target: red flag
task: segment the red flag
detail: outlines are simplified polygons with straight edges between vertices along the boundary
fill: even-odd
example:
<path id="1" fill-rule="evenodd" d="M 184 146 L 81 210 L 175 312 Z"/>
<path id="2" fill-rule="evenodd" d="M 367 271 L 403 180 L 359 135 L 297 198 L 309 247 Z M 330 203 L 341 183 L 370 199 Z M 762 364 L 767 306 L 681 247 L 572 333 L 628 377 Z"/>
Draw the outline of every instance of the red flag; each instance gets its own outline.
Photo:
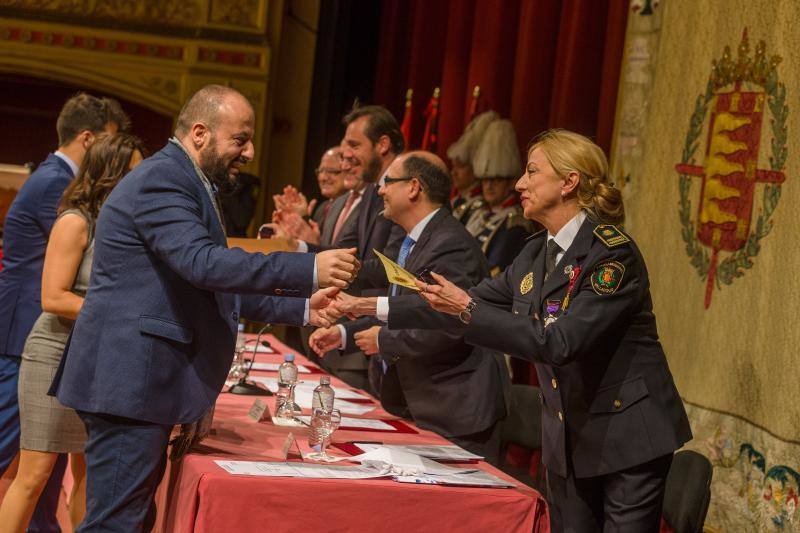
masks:
<path id="1" fill-rule="evenodd" d="M 476 85 L 473 90 L 472 97 L 470 105 L 468 117 L 467 124 L 473 120 L 477 115 L 484 111 L 485 111 L 480 86 Z"/>
<path id="2" fill-rule="evenodd" d="M 406 150 L 410 149 L 410 140 L 412 124 L 412 105 L 413 89 L 409 88 L 406 93 L 406 97 L 404 114 L 400 130 L 403 136 Z"/>
<path id="3" fill-rule="evenodd" d="M 424 114 L 427 120 L 421 148 L 428 151 L 435 152 L 437 148 L 438 140 L 438 108 L 439 104 L 440 88 L 436 87 Z"/>

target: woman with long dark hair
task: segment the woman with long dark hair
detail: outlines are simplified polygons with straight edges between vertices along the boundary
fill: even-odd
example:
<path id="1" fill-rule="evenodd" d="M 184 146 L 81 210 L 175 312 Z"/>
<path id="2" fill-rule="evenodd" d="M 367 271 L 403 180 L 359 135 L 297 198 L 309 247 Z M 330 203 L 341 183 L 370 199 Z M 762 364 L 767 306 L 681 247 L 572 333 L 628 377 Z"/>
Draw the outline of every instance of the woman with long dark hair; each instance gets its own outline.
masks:
<path id="1" fill-rule="evenodd" d="M 58 217 L 52 229 L 45 257 L 42 281 L 42 313 L 28 336 L 22 356 L 19 381 L 20 420 L 21 424 L 20 457 L 18 472 L 0 507 L 0 531 L 25 532 L 39 497 L 49 478 L 59 453 L 70 453 L 74 483 L 70 505 L 70 517 L 74 527 L 80 522 L 85 512 L 85 464 L 83 453 L 86 436 L 83 423 L 73 410 L 65 407 L 47 393 L 59 364 L 71 327 L 81 308 L 88 283 L 92 264 L 94 225 L 102 204 L 119 181 L 142 160 L 144 149 L 140 139 L 128 134 L 99 135 L 87 152 L 78 174 L 65 191 L 61 200 Z"/>

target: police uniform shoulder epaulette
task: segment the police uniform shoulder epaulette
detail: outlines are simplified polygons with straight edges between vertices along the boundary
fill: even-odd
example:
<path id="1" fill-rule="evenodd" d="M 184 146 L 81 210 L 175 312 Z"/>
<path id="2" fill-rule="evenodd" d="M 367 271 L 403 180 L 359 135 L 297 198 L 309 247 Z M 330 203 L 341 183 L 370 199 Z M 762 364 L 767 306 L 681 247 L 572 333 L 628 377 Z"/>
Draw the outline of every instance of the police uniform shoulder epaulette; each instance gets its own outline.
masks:
<path id="1" fill-rule="evenodd" d="M 602 224 L 595 227 L 594 234 L 606 247 L 611 248 L 630 242 L 630 238 L 628 237 L 614 225 L 608 224 Z"/>

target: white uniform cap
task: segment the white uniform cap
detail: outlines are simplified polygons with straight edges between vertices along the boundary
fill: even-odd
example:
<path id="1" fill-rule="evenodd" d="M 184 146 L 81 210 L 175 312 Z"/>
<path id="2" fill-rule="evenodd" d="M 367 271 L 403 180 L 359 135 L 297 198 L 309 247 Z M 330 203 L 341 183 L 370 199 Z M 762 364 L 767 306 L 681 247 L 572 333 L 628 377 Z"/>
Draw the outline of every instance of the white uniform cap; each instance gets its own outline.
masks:
<path id="1" fill-rule="evenodd" d="M 470 163 L 481 140 L 489 124 L 497 120 L 501 117 L 494 111 L 487 111 L 478 115 L 468 124 L 460 138 L 447 149 L 447 156 L 452 160 L 457 160 L 463 163 Z"/>
<path id="2" fill-rule="evenodd" d="M 516 178 L 520 175 L 522 164 L 516 134 L 512 122 L 506 119 L 491 122 L 486 130 L 473 158 L 472 163 L 473 172 L 477 178 L 491 178 L 495 177 Z"/>

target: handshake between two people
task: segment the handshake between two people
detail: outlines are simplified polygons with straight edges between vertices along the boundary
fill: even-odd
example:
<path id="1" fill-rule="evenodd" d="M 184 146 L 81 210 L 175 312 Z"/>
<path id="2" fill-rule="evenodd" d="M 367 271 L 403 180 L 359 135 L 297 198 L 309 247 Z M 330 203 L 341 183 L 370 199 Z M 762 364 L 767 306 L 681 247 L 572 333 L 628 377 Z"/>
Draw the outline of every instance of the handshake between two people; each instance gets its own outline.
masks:
<path id="1" fill-rule="evenodd" d="M 335 308 L 336 318 L 327 326 L 321 326 L 313 332 L 309 339 L 309 346 L 321 357 L 331 350 L 337 349 L 341 346 L 342 340 L 341 329 L 332 324 L 340 317 L 345 315 L 352 319 L 362 316 L 377 316 L 377 297 L 356 297 L 340 291 L 333 296 L 333 300 L 330 305 Z M 423 279 L 416 279 L 415 283 L 419 290 L 418 294 L 434 309 L 440 312 L 457 316 L 462 310 L 466 309 L 471 299 L 468 293 L 439 274 L 431 272 Z M 379 352 L 377 339 L 381 326 L 373 326 L 365 330 L 357 332 L 354 337 L 355 345 L 369 356 Z"/>
<path id="2" fill-rule="evenodd" d="M 339 291 L 348 287 L 356 277 L 361 265 L 355 255 L 356 248 L 349 249 L 336 249 L 323 251 L 316 255 L 317 282 L 320 289 L 312 295 L 309 301 L 309 324 L 319 327 L 328 327 L 341 317 L 344 313 L 339 311 L 337 304 L 337 297 L 340 293 Z"/>

